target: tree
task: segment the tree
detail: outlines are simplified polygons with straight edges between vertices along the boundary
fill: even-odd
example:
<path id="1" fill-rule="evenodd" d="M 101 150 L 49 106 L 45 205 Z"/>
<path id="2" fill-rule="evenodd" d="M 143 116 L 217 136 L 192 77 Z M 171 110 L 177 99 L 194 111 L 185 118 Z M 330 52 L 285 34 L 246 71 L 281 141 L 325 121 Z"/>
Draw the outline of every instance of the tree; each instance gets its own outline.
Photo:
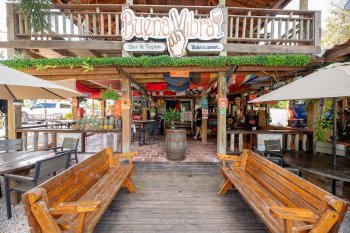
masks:
<path id="1" fill-rule="evenodd" d="M 339 4 L 332 4 L 333 8 L 329 17 L 327 20 L 326 25 L 326 30 L 323 34 L 322 42 L 322 46 L 326 49 L 332 48 L 334 45 L 346 43 L 345 42 L 350 39 L 350 11 L 348 10 L 343 9 L 343 4 L 337 3 Z"/>

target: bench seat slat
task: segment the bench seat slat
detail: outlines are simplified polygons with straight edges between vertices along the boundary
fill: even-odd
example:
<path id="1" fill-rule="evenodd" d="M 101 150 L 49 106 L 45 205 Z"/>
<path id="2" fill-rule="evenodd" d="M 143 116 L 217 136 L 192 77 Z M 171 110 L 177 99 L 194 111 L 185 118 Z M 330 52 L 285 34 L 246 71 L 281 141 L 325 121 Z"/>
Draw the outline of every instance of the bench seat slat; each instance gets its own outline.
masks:
<path id="1" fill-rule="evenodd" d="M 318 211 L 317 207 L 321 206 L 321 202 L 318 198 L 302 189 L 301 189 L 293 183 L 283 177 L 279 176 L 277 173 L 261 164 L 257 163 L 252 159 L 249 158 L 246 169 L 249 174 L 259 181 L 260 184 L 273 193 L 275 197 L 279 198 L 285 206 L 289 207 L 306 208 L 311 210 L 315 213 L 319 212 Z M 299 196 L 303 194 L 303 199 Z"/>
<path id="2" fill-rule="evenodd" d="M 130 165 L 126 167 L 114 167 L 109 170 L 105 176 L 104 176 L 93 186 L 82 196 L 76 201 L 101 201 L 101 206 L 97 211 L 92 214 L 90 213 L 86 214 L 84 227 L 83 232 L 92 232 L 94 224 L 90 224 L 98 221 L 104 212 L 106 208 L 114 198 L 117 191 L 121 188 L 129 173 L 132 168 Z M 78 215 L 67 214 L 62 216 L 58 218 L 58 222 L 62 224 L 62 223 L 71 224 L 73 229 L 78 220 Z"/>

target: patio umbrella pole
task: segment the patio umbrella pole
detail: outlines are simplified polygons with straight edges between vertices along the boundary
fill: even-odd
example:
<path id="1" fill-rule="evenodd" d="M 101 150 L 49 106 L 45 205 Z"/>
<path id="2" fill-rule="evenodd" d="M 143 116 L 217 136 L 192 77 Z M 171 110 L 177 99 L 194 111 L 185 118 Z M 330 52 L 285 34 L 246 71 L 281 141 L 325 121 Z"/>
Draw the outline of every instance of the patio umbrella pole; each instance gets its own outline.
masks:
<path id="1" fill-rule="evenodd" d="M 337 124 L 336 126 L 337 120 L 337 98 L 334 97 L 333 100 L 333 136 L 330 138 L 332 138 L 333 148 L 333 170 L 337 169 L 336 168 L 336 152 L 337 138 L 338 140 L 337 133 Z M 336 194 L 336 181 L 334 180 L 332 180 L 332 192 L 335 196 Z"/>

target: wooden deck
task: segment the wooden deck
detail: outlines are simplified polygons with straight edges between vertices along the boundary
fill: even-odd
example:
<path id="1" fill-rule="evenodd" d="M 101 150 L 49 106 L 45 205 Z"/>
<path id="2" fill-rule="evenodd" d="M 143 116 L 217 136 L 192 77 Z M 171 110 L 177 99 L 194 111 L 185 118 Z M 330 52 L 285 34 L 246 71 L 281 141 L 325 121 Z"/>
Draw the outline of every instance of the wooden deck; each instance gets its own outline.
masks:
<path id="1" fill-rule="evenodd" d="M 249 206 L 237 192 L 231 192 L 224 196 L 217 195 L 217 189 L 221 181 L 220 168 L 218 163 L 139 163 L 135 167 L 135 173 L 132 179 L 137 189 L 137 194 L 130 194 L 123 190 L 120 191 L 103 216 L 96 228 L 96 232 L 268 232 L 266 227 L 255 214 Z"/>

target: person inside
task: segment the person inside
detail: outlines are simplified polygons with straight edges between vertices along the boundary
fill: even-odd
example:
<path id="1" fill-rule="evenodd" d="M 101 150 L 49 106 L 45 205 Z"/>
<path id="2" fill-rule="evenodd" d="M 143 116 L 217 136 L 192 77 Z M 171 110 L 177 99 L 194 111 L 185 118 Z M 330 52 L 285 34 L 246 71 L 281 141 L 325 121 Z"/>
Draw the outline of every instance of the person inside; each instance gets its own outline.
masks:
<path id="1" fill-rule="evenodd" d="M 202 112 L 200 108 L 197 108 L 195 114 L 195 118 L 196 132 L 195 137 L 192 138 L 197 139 L 198 135 L 200 139 L 202 135 L 201 134 L 202 118 Z"/>

